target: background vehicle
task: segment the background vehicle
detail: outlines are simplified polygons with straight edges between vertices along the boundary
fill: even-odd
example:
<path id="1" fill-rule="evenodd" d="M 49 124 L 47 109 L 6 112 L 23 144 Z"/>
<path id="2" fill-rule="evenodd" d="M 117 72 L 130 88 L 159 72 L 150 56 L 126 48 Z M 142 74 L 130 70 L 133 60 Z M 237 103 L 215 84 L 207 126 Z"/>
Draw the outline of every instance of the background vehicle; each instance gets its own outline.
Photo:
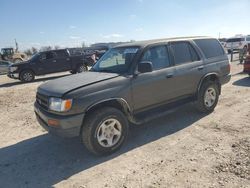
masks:
<path id="1" fill-rule="evenodd" d="M 14 52 L 16 51 L 12 48 L 2 48 L 1 51 L 1 59 L 6 61 L 10 61 L 16 63 L 21 62 L 27 60 L 27 55 L 23 53 L 18 52 Z"/>
<path id="2" fill-rule="evenodd" d="M 94 58 L 98 60 L 107 52 L 109 48 L 105 46 L 99 46 L 95 47 L 92 47 L 84 48 L 83 52 L 83 56 L 85 64 L 89 67 L 92 67 L 95 63 Z M 94 54 L 94 57 L 93 56 Z"/>
<path id="3" fill-rule="evenodd" d="M 9 67 L 11 64 L 10 62 L 6 61 L 4 61 L 0 60 L 0 74 L 4 74 L 8 73 Z"/>
<path id="4" fill-rule="evenodd" d="M 87 66 L 84 64 L 83 57 L 82 55 L 77 55 L 71 56 L 68 50 L 66 49 L 62 49 L 60 50 L 55 50 L 42 52 L 35 54 L 32 58 L 25 62 L 17 63 L 11 65 L 10 68 L 8 75 L 10 78 L 19 79 L 22 81 L 27 82 L 35 80 L 35 76 L 42 75 L 59 72 L 69 71 L 74 74 L 82 72 L 87 70 Z"/>
<path id="5" fill-rule="evenodd" d="M 243 48 L 247 48 L 247 45 L 250 44 L 250 35 L 245 36 L 241 35 L 238 36 L 229 38 L 228 38 L 225 45 L 225 48 L 228 53 L 231 53 L 231 50 L 236 51 L 242 50 Z"/>
<path id="6" fill-rule="evenodd" d="M 171 110 L 180 106 L 188 102 L 195 102 L 197 109 L 202 112 L 209 113 L 213 111 L 217 104 L 221 90 L 221 86 L 230 81 L 230 67 L 228 58 L 224 50 L 218 40 L 212 38 L 200 37 L 193 38 L 184 38 L 166 39 L 146 41 L 131 43 L 120 45 L 111 49 L 94 65 L 90 71 L 85 73 L 66 77 L 47 82 L 38 87 L 36 98 L 35 107 L 36 117 L 41 126 L 50 132 L 61 136 L 70 137 L 79 136 L 88 150 L 96 154 L 109 154 L 119 149 L 127 138 L 129 122 L 136 124 L 140 124 L 167 114 Z"/>

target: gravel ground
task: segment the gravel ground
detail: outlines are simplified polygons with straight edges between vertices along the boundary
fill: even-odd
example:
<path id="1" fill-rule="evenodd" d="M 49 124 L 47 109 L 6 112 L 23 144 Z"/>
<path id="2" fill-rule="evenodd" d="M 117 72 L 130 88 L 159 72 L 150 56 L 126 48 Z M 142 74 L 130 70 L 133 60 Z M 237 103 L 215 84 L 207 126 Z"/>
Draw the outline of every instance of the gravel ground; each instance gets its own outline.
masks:
<path id="1" fill-rule="evenodd" d="M 232 65 L 232 80 L 223 87 L 219 102 L 214 112 L 208 115 L 203 115 L 196 112 L 192 105 L 186 105 L 178 111 L 159 119 L 140 126 L 131 126 L 129 139 L 120 151 L 110 156 L 104 157 L 96 157 L 88 153 L 84 147 L 80 144 L 79 139 L 63 139 L 48 135 L 37 123 L 33 110 L 33 103 L 35 99 L 36 88 L 44 82 L 66 74 L 56 74 L 49 77 L 40 77 L 36 82 L 23 84 L 18 81 L 10 79 L 3 75 L 0 78 L 0 187 L 82 187 L 129 187 L 146 187 L 150 188 L 161 187 L 250 187 L 250 78 L 241 72 L 243 67 L 235 62 Z"/>

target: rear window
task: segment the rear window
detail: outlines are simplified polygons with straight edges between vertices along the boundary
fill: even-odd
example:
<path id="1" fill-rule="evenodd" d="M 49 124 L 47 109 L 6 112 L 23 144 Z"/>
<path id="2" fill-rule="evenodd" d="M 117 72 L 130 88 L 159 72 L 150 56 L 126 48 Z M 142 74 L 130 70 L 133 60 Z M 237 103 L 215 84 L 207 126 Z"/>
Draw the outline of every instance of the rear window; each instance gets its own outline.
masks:
<path id="1" fill-rule="evenodd" d="M 231 38 L 226 41 L 228 42 L 239 42 L 244 41 L 244 38 Z"/>
<path id="2" fill-rule="evenodd" d="M 203 52 L 206 58 L 211 58 L 221 56 L 225 54 L 224 50 L 219 42 L 215 39 L 198 39 L 194 40 L 194 41 Z"/>

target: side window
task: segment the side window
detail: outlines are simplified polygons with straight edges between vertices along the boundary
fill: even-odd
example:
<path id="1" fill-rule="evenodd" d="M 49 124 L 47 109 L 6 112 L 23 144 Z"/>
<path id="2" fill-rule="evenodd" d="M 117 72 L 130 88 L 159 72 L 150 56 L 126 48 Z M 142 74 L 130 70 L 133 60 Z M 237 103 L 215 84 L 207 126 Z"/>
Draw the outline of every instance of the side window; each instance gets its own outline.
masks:
<path id="1" fill-rule="evenodd" d="M 63 58 L 67 57 L 65 51 L 61 50 L 59 51 L 54 52 L 56 53 L 57 58 Z"/>
<path id="2" fill-rule="evenodd" d="M 169 67 L 170 66 L 169 55 L 166 46 L 157 46 L 155 47 L 150 48 L 146 51 L 145 51 L 141 60 L 142 61 L 148 61 L 152 62 L 153 68 L 153 70 L 157 70 Z"/>
<path id="3" fill-rule="evenodd" d="M 173 43 L 172 42 L 171 47 L 175 61 L 175 63 L 176 65 L 185 63 L 192 62 L 193 60 L 191 52 L 190 48 L 191 49 L 190 45 L 186 42 L 175 42 L 177 43 Z"/>
<path id="4" fill-rule="evenodd" d="M 200 61 L 200 58 L 197 53 L 193 46 L 192 46 L 189 44 L 188 43 L 190 52 L 192 59 L 192 61 Z"/>
<path id="5" fill-rule="evenodd" d="M 45 53 L 41 53 L 40 58 L 42 60 L 46 60 L 53 59 L 55 56 L 56 55 L 52 52 L 43 52 Z"/>
<path id="6" fill-rule="evenodd" d="M 247 36 L 246 41 L 250 42 L 250 37 L 248 37 Z"/>
<path id="7" fill-rule="evenodd" d="M 206 58 L 211 58 L 221 56 L 225 54 L 224 50 L 219 42 L 215 39 L 198 39 L 194 40 L 194 41 L 203 52 Z"/>

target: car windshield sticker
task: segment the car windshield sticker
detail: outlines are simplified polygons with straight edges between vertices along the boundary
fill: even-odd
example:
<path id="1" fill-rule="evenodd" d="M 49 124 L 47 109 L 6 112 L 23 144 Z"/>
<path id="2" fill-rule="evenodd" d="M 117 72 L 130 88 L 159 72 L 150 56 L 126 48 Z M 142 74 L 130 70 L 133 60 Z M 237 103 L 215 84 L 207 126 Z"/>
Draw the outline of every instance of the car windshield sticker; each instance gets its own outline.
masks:
<path id="1" fill-rule="evenodd" d="M 129 48 L 125 50 L 124 53 L 124 54 L 131 53 L 136 53 L 138 50 L 138 48 Z"/>

